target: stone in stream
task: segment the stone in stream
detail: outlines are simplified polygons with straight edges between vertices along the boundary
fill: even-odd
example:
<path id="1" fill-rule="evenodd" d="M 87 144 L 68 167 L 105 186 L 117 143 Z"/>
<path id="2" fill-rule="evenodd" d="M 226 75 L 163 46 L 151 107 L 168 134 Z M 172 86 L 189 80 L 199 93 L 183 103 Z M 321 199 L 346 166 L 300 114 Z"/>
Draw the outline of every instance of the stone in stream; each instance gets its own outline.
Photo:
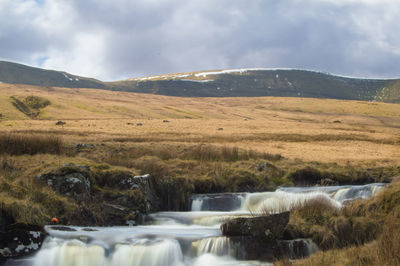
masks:
<path id="1" fill-rule="evenodd" d="M 289 221 L 289 211 L 277 214 L 245 218 L 235 218 L 221 225 L 222 234 L 229 237 L 234 245 L 240 246 L 244 254 L 238 254 L 240 259 L 251 260 L 271 261 L 281 256 L 282 252 L 279 246 L 279 240 L 282 239 L 285 228 Z"/>
<path id="2" fill-rule="evenodd" d="M 282 238 L 285 228 L 289 221 L 289 212 L 284 212 L 277 214 L 246 218 L 236 218 L 231 220 L 226 223 L 222 224 L 220 228 L 224 236 L 250 236 L 250 237 L 262 240 L 269 241 L 280 239 Z"/>

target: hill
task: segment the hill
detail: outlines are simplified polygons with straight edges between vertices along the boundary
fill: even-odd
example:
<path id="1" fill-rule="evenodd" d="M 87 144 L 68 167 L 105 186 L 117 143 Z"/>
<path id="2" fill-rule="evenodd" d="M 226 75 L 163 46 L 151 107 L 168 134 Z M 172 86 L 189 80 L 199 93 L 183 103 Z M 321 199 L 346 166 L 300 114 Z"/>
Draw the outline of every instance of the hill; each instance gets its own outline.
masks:
<path id="1" fill-rule="evenodd" d="M 213 71 L 180 73 L 129 79 L 120 81 L 108 82 L 72 75 L 68 73 L 50 70 L 45 70 L 8 62 L 0 61 L 0 82 L 15 84 L 25 84 L 43 86 L 51 86 L 73 88 L 94 88 L 119 91 L 124 91 L 172 96 L 189 97 L 254 97 L 267 96 L 321 98 L 356 100 L 372 101 L 373 100 L 394 103 L 400 103 L 400 79 L 365 79 L 342 77 L 320 72 L 292 69 L 237 69 Z"/>
<path id="2" fill-rule="evenodd" d="M 64 72 L 37 68 L 15 63 L 3 61 L 0 61 L 0 82 L 6 83 L 17 84 L 23 84 L 41 86 L 54 86 L 58 87 L 81 88 L 93 88 L 106 89 L 107 87 L 100 81 L 93 79 L 74 75 Z"/>
<path id="3" fill-rule="evenodd" d="M 229 70 L 198 72 L 175 74 L 140 78 L 108 83 L 113 89 L 130 91 L 151 93 L 174 96 L 199 97 L 250 97 L 269 96 L 292 97 L 304 97 L 359 100 L 375 100 L 389 102 L 400 102 L 399 92 L 400 90 L 400 80 L 359 79 L 336 76 L 324 73 L 303 70 L 289 69 L 234 69 Z"/>

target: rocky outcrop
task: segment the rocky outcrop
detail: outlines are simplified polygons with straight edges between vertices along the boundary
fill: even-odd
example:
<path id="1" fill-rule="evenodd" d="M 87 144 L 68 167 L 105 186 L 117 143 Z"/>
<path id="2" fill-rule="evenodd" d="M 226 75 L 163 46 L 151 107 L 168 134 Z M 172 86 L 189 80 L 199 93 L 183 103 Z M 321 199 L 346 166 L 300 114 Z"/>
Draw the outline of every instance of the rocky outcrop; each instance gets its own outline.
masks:
<path id="1" fill-rule="evenodd" d="M 0 263 L 5 260 L 11 258 L 17 258 L 30 255 L 39 250 L 42 244 L 46 234 L 43 229 L 39 226 L 21 223 L 14 223 L 5 227 L 5 230 L 0 230 Z"/>
<path id="2" fill-rule="evenodd" d="M 240 259 L 249 260 L 253 260 L 270 261 L 282 256 L 282 252 L 278 242 L 282 239 L 285 228 L 289 221 L 289 212 L 285 212 L 283 213 L 265 216 L 243 218 L 235 218 L 221 225 L 222 234 L 229 237 L 234 244 L 240 247 L 243 252 L 239 257 Z"/>
<path id="3" fill-rule="evenodd" d="M 91 189 L 90 172 L 84 168 L 76 167 L 62 167 L 58 171 L 41 175 L 36 175 L 36 181 L 41 181 L 48 186 L 49 186 L 55 191 L 63 195 L 69 196 L 88 195 Z"/>
<path id="4" fill-rule="evenodd" d="M 289 221 L 289 212 L 285 212 L 281 213 L 272 215 L 247 218 L 236 218 L 231 220 L 226 223 L 221 225 L 221 231 L 224 236 L 247 236 L 261 240 L 268 241 L 273 241 L 282 238 L 285 228 Z"/>

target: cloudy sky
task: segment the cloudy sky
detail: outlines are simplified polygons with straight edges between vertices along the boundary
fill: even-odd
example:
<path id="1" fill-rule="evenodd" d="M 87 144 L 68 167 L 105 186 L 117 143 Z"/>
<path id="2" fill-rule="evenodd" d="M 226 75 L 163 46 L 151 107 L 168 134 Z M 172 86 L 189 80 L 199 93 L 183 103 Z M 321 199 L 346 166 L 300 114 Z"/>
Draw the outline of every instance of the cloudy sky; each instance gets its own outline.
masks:
<path id="1" fill-rule="evenodd" d="M 150 75 L 201 70 L 252 67 L 279 67 L 308 69 L 357 77 L 400 77 L 400 0 L 395 0 L 0 0 L 0 59 L 51 69 L 62 70 L 78 75 L 94 77 L 104 80 L 112 80 Z"/>

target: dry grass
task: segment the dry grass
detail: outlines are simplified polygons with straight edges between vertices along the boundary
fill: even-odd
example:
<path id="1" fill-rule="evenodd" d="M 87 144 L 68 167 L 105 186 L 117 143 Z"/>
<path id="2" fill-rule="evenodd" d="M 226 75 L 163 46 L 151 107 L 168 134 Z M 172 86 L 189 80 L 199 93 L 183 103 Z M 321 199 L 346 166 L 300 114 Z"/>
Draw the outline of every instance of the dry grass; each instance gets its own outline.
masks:
<path id="1" fill-rule="evenodd" d="M 293 159 L 297 158 L 308 161 L 336 162 L 343 164 L 350 162 L 385 165 L 400 162 L 399 138 L 400 134 L 400 105 L 392 104 L 320 99 L 285 98 L 264 97 L 256 98 L 184 98 L 122 92 L 101 91 L 90 89 L 75 89 L 49 88 L 19 85 L 0 84 L 0 112 L 3 116 L 0 125 L 1 131 L 25 132 L 29 131 L 45 133 L 49 132 L 67 136 L 71 141 L 120 142 L 149 142 L 193 144 L 210 143 L 217 145 L 235 147 L 273 154 L 281 154 L 285 157 Z M 40 97 L 51 102 L 51 105 L 42 107 L 38 120 L 31 120 L 15 108 L 10 101 L 11 96 L 22 99 L 28 96 Z M 55 125 L 56 120 L 64 120 L 68 123 L 62 127 Z M 135 126 L 139 122 L 144 126 Z M 171 122 L 162 123 L 166 119 Z"/>
<path id="2" fill-rule="evenodd" d="M 19 155 L 23 154 L 27 154 L 31 155 L 39 153 L 43 153 L 60 154 L 63 148 L 63 143 L 62 139 L 58 136 L 50 135 L 34 135 L 22 134 L 4 133 L 0 135 L 0 154 Z"/>

